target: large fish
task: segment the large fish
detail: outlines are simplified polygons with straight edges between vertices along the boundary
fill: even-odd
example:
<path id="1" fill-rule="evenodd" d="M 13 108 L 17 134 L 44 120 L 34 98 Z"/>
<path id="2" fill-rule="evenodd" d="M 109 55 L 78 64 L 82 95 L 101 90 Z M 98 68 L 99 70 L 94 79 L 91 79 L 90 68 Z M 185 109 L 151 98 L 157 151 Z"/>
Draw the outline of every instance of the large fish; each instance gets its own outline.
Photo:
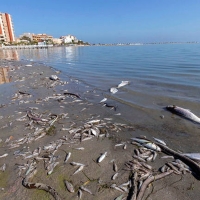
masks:
<path id="1" fill-rule="evenodd" d="M 174 105 L 170 105 L 165 108 L 173 113 L 183 117 L 197 123 L 200 123 L 200 118 L 198 117 L 189 110 L 184 108 L 179 107 Z"/>

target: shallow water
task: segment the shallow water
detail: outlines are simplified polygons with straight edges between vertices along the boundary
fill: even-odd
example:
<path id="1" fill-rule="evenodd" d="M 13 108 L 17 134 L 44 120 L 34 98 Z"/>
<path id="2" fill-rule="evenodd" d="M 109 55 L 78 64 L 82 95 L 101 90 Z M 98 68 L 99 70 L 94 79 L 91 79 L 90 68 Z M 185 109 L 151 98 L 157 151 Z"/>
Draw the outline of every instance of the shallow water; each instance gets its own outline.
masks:
<path id="1" fill-rule="evenodd" d="M 0 57 L 17 59 L 21 59 L 39 62 L 55 68 L 62 71 L 62 78 L 70 78 L 80 85 L 71 88 L 93 103 L 98 103 L 103 97 L 108 97 L 108 103 L 117 107 L 117 111 L 109 110 L 114 114 L 121 113 L 121 118 L 126 121 L 136 126 L 136 130 L 132 135 L 144 134 L 148 136 L 156 136 L 168 142 L 173 142 L 173 146 L 177 146 L 180 150 L 189 151 L 198 151 L 199 140 L 200 134 L 199 125 L 173 115 L 164 109 L 165 106 L 172 104 L 189 109 L 196 114 L 200 116 L 200 53 L 200 44 L 167 44 L 163 45 L 148 45 L 126 46 L 106 46 L 56 47 L 47 49 L 15 50 L 6 50 L 0 51 Z M 130 84 L 123 87 L 115 94 L 109 93 L 109 88 L 117 86 L 122 80 L 126 81 L 130 81 Z M 191 143 L 195 145 L 187 145 Z"/>

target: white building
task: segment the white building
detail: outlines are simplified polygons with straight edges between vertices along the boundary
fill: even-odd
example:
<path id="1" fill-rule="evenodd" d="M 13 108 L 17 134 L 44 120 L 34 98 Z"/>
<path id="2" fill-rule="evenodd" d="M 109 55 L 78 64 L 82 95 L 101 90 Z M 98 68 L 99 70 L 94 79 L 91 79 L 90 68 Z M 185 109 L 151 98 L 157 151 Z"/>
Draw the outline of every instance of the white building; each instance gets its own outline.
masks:
<path id="1" fill-rule="evenodd" d="M 64 41 L 62 39 L 58 38 L 53 38 L 53 43 L 56 44 L 60 44 Z"/>
<path id="2" fill-rule="evenodd" d="M 74 36 L 72 35 L 68 35 L 66 36 L 61 36 L 60 38 L 62 39 L 63 43 L 78 43 L 78 39 Z"/>

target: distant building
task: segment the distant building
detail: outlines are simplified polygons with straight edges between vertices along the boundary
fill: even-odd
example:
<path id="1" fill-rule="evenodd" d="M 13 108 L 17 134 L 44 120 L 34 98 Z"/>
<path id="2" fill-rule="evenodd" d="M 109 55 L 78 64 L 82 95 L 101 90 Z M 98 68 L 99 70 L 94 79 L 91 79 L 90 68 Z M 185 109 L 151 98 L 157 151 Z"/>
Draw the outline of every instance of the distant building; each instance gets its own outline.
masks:
<path id="1" fill-rule="evenodd" d="M 13 42 L 15 41 L 14 32 L 13 25 L 11 17 L 11 15 L 7 13 L 0 13 L 0 41 L 9 42 Z"/>
<path id="2" fill-rule="evenodd" d="M 53 40 L 53 36 L 48 35 L 44 33 L 42 34 L 34 34 L 32 35 L 33 39 L 33 41 L 42 42 L 42 41 Z"/>
<path id="3" fill-rule="evenodd" d="M 33 37 L 34 33 L 24 33 L 18 37 L 21 38 L 25 36 L 26 37 L 30 38 L 31 42 L 33 39 Z"/>
<path id="4" fill-rule="evenodd" d="M 53 43 L 56 44 L 61 44 L 63 42 L 62 39 L 58 38 L 53 38 Z"/>
<path id="5" fill-rule="evenodd" d="M 67 36 L 63 36 L 59 37 L 61 38 L 63 43 L 78 43 L 78 39 L 74 36 L 72 35 L 68 35 Z"/>

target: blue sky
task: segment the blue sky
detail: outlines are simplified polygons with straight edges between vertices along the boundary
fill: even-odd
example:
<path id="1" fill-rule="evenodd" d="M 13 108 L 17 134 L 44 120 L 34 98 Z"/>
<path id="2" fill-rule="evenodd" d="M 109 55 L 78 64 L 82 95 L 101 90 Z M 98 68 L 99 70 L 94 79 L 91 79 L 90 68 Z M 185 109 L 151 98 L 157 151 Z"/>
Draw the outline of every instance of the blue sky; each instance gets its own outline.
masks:
<path id="1" fill-rule="evenodd" d="M 92 43 L 143 42 L 168 42 L 172 41 L 177 42 L 196 41 L 200 41 L 200 0 L 31 0 L 10 0 L 1 2 L 0 12 L 5 12 L 11 14 L 13 21 L 16 37 L 25 32 L 38 33 L 46 33 L 55 37 L 58 37 L 69 34 L 75 35 L 78 39 Z"/>

